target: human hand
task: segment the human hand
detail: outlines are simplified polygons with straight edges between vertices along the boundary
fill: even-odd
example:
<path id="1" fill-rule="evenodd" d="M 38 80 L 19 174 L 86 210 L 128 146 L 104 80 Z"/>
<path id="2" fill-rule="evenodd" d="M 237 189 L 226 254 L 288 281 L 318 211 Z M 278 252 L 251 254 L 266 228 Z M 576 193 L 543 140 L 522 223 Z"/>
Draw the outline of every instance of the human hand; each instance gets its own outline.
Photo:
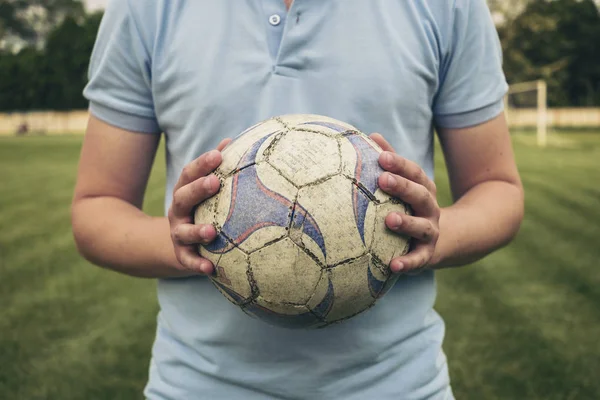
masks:
<path id="1" fill-rule="evenodd" d="M 396 273 L 401 272 L 406 273 L 415 272 L 431 265 L 439 235 L 439 221 L 441 211 L 436 198 L 436 185 L 417 164 L 396 154 L 391 145 L 379 134 L 375 133 L 369 136 L 384 150 L 379 157 L 380 166 L 386 171 L 379 178 L 379 185 L 382 190 L 410 205 L 414 213 L 412 216 L 393 212 L 388 214 L 385 220 L 387 227 L 398 234 L 408 235 L 413 241 L 410 251 L 405 255 L 392 259 L 390 266 L 391 270 Z"/>
<path id="2" fill-rule="evenodd" d="M 196 206 L 217 193 L 220 187 L 220 180 L 214 175 L 210 175 L 222 162 L 221 152 L 232 139 L 225 139 L 218 145 L 217 149 L 204 154 L 185 166 L 173 191 L 173 200 L 168 213 L 171 236 L 176 256 L 182 270 L 203 274 L 212 274 L 214 266 L 212 262 L 200 256 L 197 249 L 199 244 L 207 244 L 214 240 L 217 234 L 215 228 L 209 224 L 194 224 L 193 217 L 193 210 Z"/>

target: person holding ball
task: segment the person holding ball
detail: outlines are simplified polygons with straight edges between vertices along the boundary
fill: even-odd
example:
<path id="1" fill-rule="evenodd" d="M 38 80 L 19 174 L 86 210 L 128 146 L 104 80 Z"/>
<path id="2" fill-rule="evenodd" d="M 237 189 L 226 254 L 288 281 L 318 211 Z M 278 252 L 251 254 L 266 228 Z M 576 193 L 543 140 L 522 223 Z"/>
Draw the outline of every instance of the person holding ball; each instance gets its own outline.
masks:
<path id="1" fill-rule="evenodd" d="M 434 309 L 436 269 L 468 265 L 512 241 L 523 218 L 523 190 L 513 155 L 502 103 L 507 88 L 498 38 L 485 0 L 425 0 L 403 1 L 381 0 L 196 0 L 112 0 L 106 10 L 91 60 L 89 82 L 84 93 L 90 104 L 90 119 L 83 146 L 72 208 L 73 231 L 80 253 L 93 263 L 127 275 L 157 279 L 160 310 L 145 394 L 146 399 L 453 399 L 443 343 L 444 322 Z M 211 173 L 220 163 L 228 138 L 269 117 L 293 113 L 320 114 L 344 121 L 365 132 L 380 132 L 370 136 L 385 150 L 378 161 L 385 172 L 379 177 L 379 188 L 411 205 L 415 215 L 388 214 L 385 222 L 390 230 L 413 238 L 413 247 L 406 255 L 393 259 L 389 267 L 400 276 L 394 287 L 372 309 L 345 322 L 319 330 L 287 330 L 250 318 L 230 303 L 213 287 L 206 275 L 213 274 L 213 263 L 199 256 L 197 245 L 211 243 L 217 233 L 211 224 L 192 224 L 192 208 L 219 191 L 219 179 Z M 145 189 L 162 132 L 166 140 L 167 179 L 164 217 L 151 217 L 141 211 Z M 437 202 L 433 171 L 434 131 L 440 138 L 455 203 L 442 209 Z"/>

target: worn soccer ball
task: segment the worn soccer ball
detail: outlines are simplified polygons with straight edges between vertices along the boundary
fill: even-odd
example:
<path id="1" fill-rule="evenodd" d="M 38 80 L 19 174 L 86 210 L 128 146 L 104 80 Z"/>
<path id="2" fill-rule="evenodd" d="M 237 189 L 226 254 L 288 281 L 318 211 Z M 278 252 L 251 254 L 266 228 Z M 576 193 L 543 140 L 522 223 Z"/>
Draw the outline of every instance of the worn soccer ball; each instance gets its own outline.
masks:
<path id="1" fill-rule="evenodd" d="M 295 328 L 315 328 L 346 320 L 368 309 L 392 287 L 397 279 L 388 266 L 392 258 L 407 253 L 409 240 L 388 230 L 383 220 L 390 211 L 409 213 L 407 206 L 378 189 L 377 179 L 383 171 L 377 162 L 381 150 L 375 142 L 352 126 L 334 119 L 315 115 L 288 115 L 270 119 L 253 126 L 234 139 L 223 151 L 223 162 L 215 173 L 221 179 L 221 188 L 218 194 L 198 206 L 195 212 L 195 223 L 214 224 L 219 236 L 211 244 L 199 247 L 200 254 L 215 264 L 215 274 L 209 278 L 222 294 L 246 313 L 273 325 Z"/>

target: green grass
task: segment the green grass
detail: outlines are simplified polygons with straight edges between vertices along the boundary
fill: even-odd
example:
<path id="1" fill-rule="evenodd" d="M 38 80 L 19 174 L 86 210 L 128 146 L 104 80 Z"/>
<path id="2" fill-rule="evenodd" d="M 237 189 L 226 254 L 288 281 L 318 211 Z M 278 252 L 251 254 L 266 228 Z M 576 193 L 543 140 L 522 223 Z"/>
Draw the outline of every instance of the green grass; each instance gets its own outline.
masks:
<path id="1" fill-rule="evenodd" d="M 445 345 L 455 394 L 458 399 L 592 399 L 600 398 L 600 206 L 600 134 L 582 133 L 552 134 L 549 148 L 538 149 L 533 135 L 516 135 L 514 140 L 518 163 L 526 188 L 526 218 L 515 243 L 471 267 L 440 272 L 437 308 L 448 323 Z M 81 139 L 74 136 L 47 137 L 0 138 L 0 335 L 0 399 L 138 399 L 145 384 L 157 310 L 154 282 L 128 278 L 93 267 L 79 257 L 71 240 L 69 209 Z M 159 216 L 163 207 L 164 157 L 158 157 L 147 194 L 146 211 Z M 438 151 L 436 166 L 442 205 L 450 201 L 442 158 Z"/>

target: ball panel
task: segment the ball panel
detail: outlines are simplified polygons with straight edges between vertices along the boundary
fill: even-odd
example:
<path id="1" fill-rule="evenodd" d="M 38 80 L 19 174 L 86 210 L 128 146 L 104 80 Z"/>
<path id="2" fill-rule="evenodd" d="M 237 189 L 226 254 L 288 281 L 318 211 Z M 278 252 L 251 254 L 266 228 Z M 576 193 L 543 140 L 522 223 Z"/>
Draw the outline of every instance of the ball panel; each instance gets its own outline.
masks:
<path id="1" fill-rule="evenodd" d="M 340 166 L 340 158 L 337 140 L 325 136 L 317 133 L 307 132 L 291 131 L 280 137 L 274 145 L 268 156 L 268 162 L 289 180 L 299 187 L 318 181 L 338 173 Z"/>
<path id="2" fill-rule="evenodd" d="M 216 289 L 228 300 L 232 303 L 238 306 L 242 306 L 244 304 L 248 303 L 250 300 L 246 298 L 232 289 L 213 280 L 211 280 Z"/>
<path id="3" fill-rule="evenodd" d="M 218 289 L 232 302 L 239 305 L 247 302 L 252 296 L 252 290 L 250 282 L 248 278 L 248 259 L 246 255 L 238 249 L 233 247 L 228 251 L 222 254 L 217 254 L 210 252 L 200 245 L 200 255 L 205 258 L 209 259 L 214 265 L 215 273 L 213 276 L 209 277 Z"/>
<path id="4" fill-rule="evenodd" d="M 287 234 L 287 230 L 283 227 L 279 226 L 268 226 L 264 223 L 253 227 L 253 231 L 249 233 L 247 238 L 242 241 L 239 246 L 244 252 L 251 255 L 263 248 L 267 244 L 272 243 L 284 238 Z"/>
<path id="5" fill-rule="evenodd" d="M 261 298 L 270 303 L 305 304 L 313 293 L 322 273 L 321 269 L 318 264 L 288 238 L 286 238 L 260 249 L 250 255 L 250 268 Z"/>
<path id="6" fill-rule="evenodd" d="M 275 138 L 277 134 L 286 131 L 281 123 L 274 119 L 270 119 L 254 126 L 236 137 L 222 152 L 223 160 L 216 172 L 224 176 L 229 174 L 235 170 L 249 164 L 262 160 L 262 152 L 258 150 L 261 145 L 269 142 Z M 255 154 L 251 155 L 253 149 Z M 260 145 L 254 147 L 256 146 L 260 141 Z"/>
<path id="7" fill-rule="evenodd" d="M 356 226 L 361 237 L 362 242 L 366 245 L 366 238 L 373 229 L 369 220 L 374 212 L 375 205 L 365 193 L 363 189 L 352 183 L 352 204 Z"/>
<path id="8" fill-rule="evenodd" d="M 324 319 L 331 310 L 335 301 L 335 290 L 331 278 L 331 270 L 324 270 L 315 290 L 311 297 L 307 303 L 307 307 L 315 314 L 319 317 Z"/>
<path id="9" fill-rule="evenodd" d="M 349 140 L 345 136 L 338 139 L 340 148 L 341 160 L 341 173 L 351 179 L 354 179 L 356 170 L 358 167 L 359 155 L 355 148 Z"/>
<path id="10" fill-rule="evenodd" d="M 351 177 L 369 194 L 371 198 L 375 198 L 381 202 L 389 201 L 390 197 L 378 188 L 378 178 L 384 171 L 379 164 L 378 160 L 382 149 L 372 140 L 363 134 L 356 133 L 343 136 L 341 140 L 342 168 L 342 173 L 347 176 Z"/>
<path id="11" fill-rule="evenodd" d="M 375 259 L 371 255 L 368 272 L 368 276 L 369 290 L 372 297 L 376 299 L 381 297 L 384 293 L 384 290 L 389 278 L 392 274 L 389 266 L 381 264 Z"/>
<path id="12" fill-rule="evenodd" d="M 244 312 L 265 322 L 272 325 L 281 327 L 298 329 L 315 327 L 321 325 L 322 321 L 314 314 L 309 311 L 306 306 L 273 303 L 265 301 L 260 295 L 256 300 L 243 307 Z"/>
<path id="13" fill-rule="evenodd" d="M 293 186 L 288 184 L 271 168 L 265 164 L 258 164 L 246 168 L 236 173 L 225 182 L 230 186 L 230 202 L 226 209 L 224 203 L 219 203 L 218 220 L 226 216 L 220 232 L 234 244 L 247 252 L 254 251 L 265 243 L 282 237 L 286 235 L 296 190 Z M 213 252 L 217 252 L 227 244 L 222 241 L 214 241 L 208 248 Z M 259 177 L 259 172 L 263 180 L 267 181 L 279 190 L 286 192 L 282 194 L 272 190 Z"/>
<path id="14" fill-rule="evenodd" d="M 263 162 L 256 165 L 256 172 L 259 186 L 263 186 L 270 192 L 268 196 L 280 196 L 286 199 L 284 200 L 279 200 L 286 204 L 291 209 L 298 193 L 298 189 L 289 181 L 270 165 L 266 162 Z"/>
<path id="15" fill-rule="evenodd" d="M 382 190 L 378 188 L 374 193 L 374 196 L 377 202 L 382 203 L 384 203 L 396 200 L 388 194 Z"/>
<path id="16" fill-rule="evenodd" d="M 357 129 L 351 125 L 335 119 L 324 116 L 311 114 L 299 114 L 297 115 L 288 115 L 280 117 L 282 121 L 291 129 L 304 129 L 317 131 L 332 136 L 338 136 L 342 133 L 348 131 L 357 131 Z"/>
<path id="17" fill-rule="evenodd" d="M 399 274 L 391 274 L 388 278 L 378 297 L 380 298 L 384 296 L 396 283 L 398 280 L 400 276 Z"/>
<path id="18" fill-rule="evenodd" d="M 410 239 L 405 236 L 397 234 L 388 229 L 385 223 L 386 216 L 391 212 L 399 212 L 403 214 L 407 213 L 405 205 L 388 202 L 389 203 L 380 204 L 376 206 L 375 218 L 373 220 L 374 229 L 372 235 L 367 242 L 370 253 L 380 261 L 383 265 L 388 265 L 393 258 L 406 254 L 408 251 L 410 243 Z"/>
<path id="19" fill-rule="evenodd" d="M 357 257 L 367 252 L 357 227 L 353 205 L 353 183 L 344 176 L 339 175 L 317 185 L 309 186 L 300 189 L 298 196 L 298 203 L 312 216 L 320 233 L 319 237 L 324 244 L 323 251 L 327 265 L 334 265 L 347 259 Z M 303 238 L 309 235 L 304 234 Z"/>
<path id="20" fill-rule="evenodd" d="M 370 201 L 367 206 L 364 218 L 364 242 L 367 249 L 370 249 L 373 242 L 375 232 L 375 228 L 377 220 L 377 205 L 374 201 Z"/>
<path id="21" fill-rule="evenodd" d="M 289 236 L 292 241 L 309 254 L 316 258 L 323 266 L 325 263 L 325 253 L 326 255 L 325 243 L 323 235 L 313 216 L 303 207 L 299 203 L 295 203 L 291 218 L 291 222 L 289 230 Z"/>
<path id="22" fill-rule="evenodd" d="M 369 308 L 376 301 L 371 294 L 371 290 L 369 284 L 369 273 L 370 255 L 363 256 L 332 268 L 331 273 L 331 279 L 335 293 L 334 302 L 331 310 L 326 317 L 327 322 L 332 322 L 355 315 Z"/>
<path id="23" fill-rule="evenodd" d="M 259 164 L 264 161 L 265 161 L 268 153 L 267 149 L 269 149 L 272 145 L 278 138 L 284 134 L 281 130 L 280 132 L 271 133 L 264 136 L 257 140 L 248 150 L 243 156 L 236 168 L 236 170 L 240 170 L 254 164 Z"/>
<path id="24" fill-rule="evenodd" d="M 218 193 L 197 206 L 194 213 L 194 224 L 211 224 L 219 229 L 225 222 L 229 213 L 231 202 L 231 198 L 233 186 L 233 178 L 229 177 L 230 178 L 223 179 Z"/>

